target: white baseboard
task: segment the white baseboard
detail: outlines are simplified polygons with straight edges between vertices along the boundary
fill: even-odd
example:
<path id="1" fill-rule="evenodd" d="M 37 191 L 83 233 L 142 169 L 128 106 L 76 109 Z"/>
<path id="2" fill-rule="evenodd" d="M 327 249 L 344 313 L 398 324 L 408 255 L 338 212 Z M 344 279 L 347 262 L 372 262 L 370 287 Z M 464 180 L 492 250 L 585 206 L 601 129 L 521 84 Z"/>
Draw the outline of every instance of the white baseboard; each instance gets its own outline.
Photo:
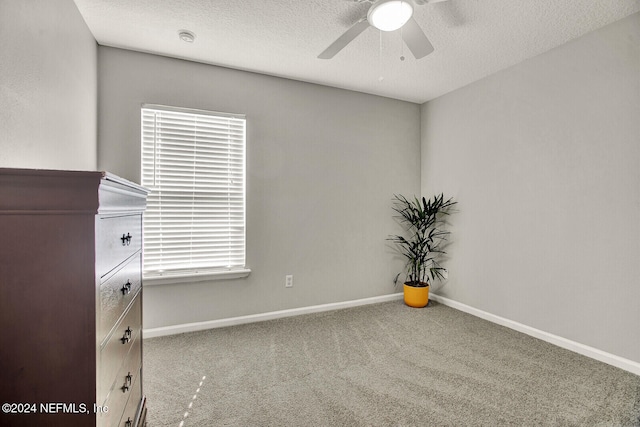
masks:
<path id="1" fill-rule="evenodd" d="M 526 334 L 558 346 L 608 364 L 622 369 L 640 376 L 640 363 L 629 360 L 577 342 L 555 335 L 540 330 L 469 306 L 447 298 L 431 293 L 429 298 L 442 304 L 492 322 Z"/>
<path id="2" fill-rule="evenodd" d="M 147 329 L 143 330 L 144 338 L 150 338 L 231 326 L 301 315 L 328 311 L 403 299 L 403 292 L 386 295 L 355 300 L 304 307 L 230 318 Z M 640 376 L 640 363 L 629 360 L 577 342 L 489 313 L 430 292 L 430 298 L 442 304 L 492 322 L 526 334 L 558 346 L 622 369 Z"/>
<path id="3" fill-rule="evenodd" d="M 204 330 L 270 320 L 281 318 L 347 308 L 402 299 L 404 295 L 401 293 L 392 294 L 348 301 L 311 306 L 250 315 L 216 320 L 145 329 L 143 331 L 144 338 L 150 338 Z"/>

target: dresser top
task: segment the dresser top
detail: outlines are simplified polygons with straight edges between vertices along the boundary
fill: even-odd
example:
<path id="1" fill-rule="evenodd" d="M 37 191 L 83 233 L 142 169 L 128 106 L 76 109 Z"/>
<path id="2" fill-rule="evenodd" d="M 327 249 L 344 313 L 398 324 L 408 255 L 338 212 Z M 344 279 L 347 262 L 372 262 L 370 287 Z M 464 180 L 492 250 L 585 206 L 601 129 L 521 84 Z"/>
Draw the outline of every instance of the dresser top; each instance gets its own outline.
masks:
<path id="1" fill-rule="evenodd" d="M 149 191 L 139 185 L 104 171 L 77 171 L 57 170 L 0 168 L 0 214 L 35 213 L 43 213 L 96 214 L 102 209 L 109 198 L 103 195 L 113 192 L 136 199 L 145 200 Z"/>

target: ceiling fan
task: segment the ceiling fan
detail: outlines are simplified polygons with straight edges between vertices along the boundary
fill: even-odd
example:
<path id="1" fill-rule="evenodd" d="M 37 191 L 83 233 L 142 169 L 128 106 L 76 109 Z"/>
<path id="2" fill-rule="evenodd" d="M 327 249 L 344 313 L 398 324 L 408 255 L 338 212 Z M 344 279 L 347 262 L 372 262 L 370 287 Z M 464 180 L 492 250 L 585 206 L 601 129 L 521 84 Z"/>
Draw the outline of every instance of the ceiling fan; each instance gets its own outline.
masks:
<path id="1" fill-rule="evenodd" d="M 402 28 L 402 39 L 417 60 L 433 52 L 434 48 L 416 21 L 413 17 L 413 10 L 416 5 L 441 2 L 447 0 L 355 0 L 361 2 L 368 2 L 372 3 L 366 15 L 360 19 L 334 42 L 317 57 L 321 59 L 331 59 L 359 35 L 370 26 L 374 27 L 382 31 L 392 31 Z"/>

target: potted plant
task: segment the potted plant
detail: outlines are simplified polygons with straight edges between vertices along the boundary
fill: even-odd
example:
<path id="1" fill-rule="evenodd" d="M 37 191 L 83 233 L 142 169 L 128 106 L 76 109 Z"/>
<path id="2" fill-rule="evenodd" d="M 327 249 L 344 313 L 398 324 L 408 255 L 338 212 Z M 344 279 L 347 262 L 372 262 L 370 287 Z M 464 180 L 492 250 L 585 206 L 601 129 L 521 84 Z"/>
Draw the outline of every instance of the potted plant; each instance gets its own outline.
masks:
<path id="1" fill-rule="evenodd" d="M 411 307 L 423 307 L 428 304 L 429 288 L 430 283 L 437 278 L 443 280 L 445 268 L 440 265 L 439 260 L 444 253 L 442 246 L 447 239 L 449 232 L 443 229 L 444 220 L 450 209 L 456 202 L 451 199 L 445 200 L 442 193 L 429 199 L 415 197 L 412 201 L 401 195 L 394 195 L 393 204 L 393 210 L 399 214 L 397 218 L 407 233 L 407 237 L 399 235 L 390 236 L 389 240 L 394 242 L 398 251 L 407 259 L 404 287 L 404 302 Z M 401 273 L 399 273 L 394 280 L 395 285 Z"/>

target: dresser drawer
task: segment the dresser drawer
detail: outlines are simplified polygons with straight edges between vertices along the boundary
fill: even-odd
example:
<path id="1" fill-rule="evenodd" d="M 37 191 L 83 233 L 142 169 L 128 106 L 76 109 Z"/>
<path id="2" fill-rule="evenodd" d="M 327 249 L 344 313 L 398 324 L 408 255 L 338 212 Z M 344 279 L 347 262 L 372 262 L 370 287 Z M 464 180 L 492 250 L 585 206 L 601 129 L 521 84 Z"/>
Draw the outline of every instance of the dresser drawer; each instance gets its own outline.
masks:
<path id="1" fill-rule="evenodd" d="M 142 215 L 136 213 L 135 215 L 119 216 L 115 216 L 111 217 L 107 216 L 97 217 L 96 222 L 96 268 L 100 277 L 102 277 L 126 259 L 141 249 L 142 245 Z"/>
<path id="2" fill-rule="evenodd" d="M 133 387 L 131 391 L 130 396 L 119 424 L 117 425 L 120 427 L 137 427 L 135 423 L 142 397 L 142 389 L 140 381 L 136 381 L 140 377 L 140 373 L 137 374 L 139 375 L 135 378 Z"/>
<path id="3" fill-rule="evenodd" d="M 141 353 L 141 301 L 140 297 L 136 297 L 132 305 L 123 319 L 114 329 L 100 353 L 100 377 L 98 395 L 99 401 L 103 401 L 109 393 L 116 380 L 116 376 L 129 352 Z"/>
<path id="4" fill-rule="evenodd" d="M 137 255 L 124 265 L 120 270 L 107 280 L 100 285 L 99 297 L 100 301 L 100 308 L 98 326 L 98 342 L 102 345 L 110 331 L 114 328 L 117 321 L 141 288 L 141 274 L 140 270 L 141 262 L 141 255 Z"/>
<path id="5" fill-rule="evenodd" d="M 141 371 L 141 352 L 138 347 L 137 351 L 132 350 L 116 377 L 115 383 L 104 405 L 109 408 L 108 412 L 101 414 L 100 424 L 104 426 L 114 426 L 123 425 L 128 415 L 132 421 L 135 417 L 135 408 L 132 415 L 130 415 L 130 408 L 132 400 L 136 402 L 140 401 L 142 396 L 141 383 L 139 379 Z"/>

